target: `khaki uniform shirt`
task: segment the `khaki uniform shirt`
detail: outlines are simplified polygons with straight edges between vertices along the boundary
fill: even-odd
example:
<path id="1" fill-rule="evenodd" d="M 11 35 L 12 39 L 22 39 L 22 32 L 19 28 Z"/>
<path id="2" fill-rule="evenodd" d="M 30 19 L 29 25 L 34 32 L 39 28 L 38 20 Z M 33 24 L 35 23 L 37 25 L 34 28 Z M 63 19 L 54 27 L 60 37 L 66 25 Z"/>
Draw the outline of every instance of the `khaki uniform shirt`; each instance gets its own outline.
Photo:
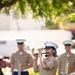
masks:
<path id="1" fill-rule="evenodd" d="M 75 54 L 71 53 L 69 57 L 67 57 L 66 53 L 63 54 L 58 57 L 59 65 L 60 67 L 61 65 L 61 72 L 65 73 L 66 62 L 67 58 L 68 58 L 69 66 L 67 67 L 71 69 L 75 68 Z"/>
<path id="2" fill-rule="evenodd" d="M 20 55 L 19 51 L 17 51 L 17 52 L 12 54 L 11 59 L 11 64 L 15 65 L 14 66 L 14 69 L 18 69 L 19 64 L 21 64 L 21 67 L 24 67 L 28 65 L 28 64 L 33 62 L 33 60 L 30 54 L 24 51 L 23 54 Z"/>
<path id="3" fill-rule="evenodd" d="M 46 65 L 47 63 L 48 69 L 43 69 L 40 65 L 39 67 L 39 71 L 40 75 L 55 75 L 57 70 L 58 62 L 56 58 L 54 57 L 50 58 L 47 58 L 45 61 Z"/>

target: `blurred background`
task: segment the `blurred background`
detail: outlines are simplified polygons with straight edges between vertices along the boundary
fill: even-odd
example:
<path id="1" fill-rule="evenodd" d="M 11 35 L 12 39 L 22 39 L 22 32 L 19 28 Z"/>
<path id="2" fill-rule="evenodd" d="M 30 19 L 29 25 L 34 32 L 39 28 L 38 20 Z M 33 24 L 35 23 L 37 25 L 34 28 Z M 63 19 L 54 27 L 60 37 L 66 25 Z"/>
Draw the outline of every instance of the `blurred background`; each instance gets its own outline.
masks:
<path id="1" fill-rule="evenodd" d="M 11 74 L 10 65 L 11 64 L 10 61 L 11 54 L 16 51 L 17 51 L 17 47 L 16 42 L 15 40 L 20 38 L 25 39 L 26 39 L 25 45 L 25 50 L 30 53 L 32 53 L 32 49 L 35 49 L 37 52 L 37 48 L 42 47 L 44 46 L 44 42 L 48 41 L 52 41 L 58 44 L 59 48 L 57 50 L 57 54 L 58 56 L 63 53 L 65 52 L 64 47 L 62 43 L 65 40 L 73 40 L 74 44 L 72 50 L 73 53 L 75 53 L 75 1 L 73 0 L 64 0 L 66 1 L 60 0 L 62 1 L 58 0 L 26 0 L 0 0 L 0 66 L 5 75 Z M 31 71 L 30 73 L 32 73 Z"/>

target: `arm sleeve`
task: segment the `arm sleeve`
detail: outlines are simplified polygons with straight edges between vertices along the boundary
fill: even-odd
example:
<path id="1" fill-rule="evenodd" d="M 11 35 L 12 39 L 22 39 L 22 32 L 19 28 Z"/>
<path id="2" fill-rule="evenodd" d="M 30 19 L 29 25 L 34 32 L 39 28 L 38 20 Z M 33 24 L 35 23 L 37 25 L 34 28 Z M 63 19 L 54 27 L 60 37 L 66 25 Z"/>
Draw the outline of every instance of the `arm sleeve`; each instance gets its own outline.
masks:
<path id="1" fill-rule="evenodd" d="M 29 53 L 28 59 L 28 63 L 33 63 L 33 59 L 31 55 Z"/>
<path id="2" fill-rule="evenodd" d="M 14 54 L 12 54 L 11 59 L 11 64 L 14 64 Z"/>
<path id="3" fill-rule="evenodd" d="M 58 65 L 62 66 L 61 65 L 61 56 L 59 56 L 58 59 Z"/>

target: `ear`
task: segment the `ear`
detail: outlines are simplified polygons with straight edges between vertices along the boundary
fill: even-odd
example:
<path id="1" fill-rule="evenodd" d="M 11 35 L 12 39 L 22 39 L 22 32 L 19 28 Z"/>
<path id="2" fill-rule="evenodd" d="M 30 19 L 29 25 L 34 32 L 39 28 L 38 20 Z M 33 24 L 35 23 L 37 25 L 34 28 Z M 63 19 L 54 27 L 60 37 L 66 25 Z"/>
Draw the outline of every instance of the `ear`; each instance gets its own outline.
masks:
<path id="1" fill-rule="evenodd" d="M 25 44 L 22 45 L 25 46 Z"/>

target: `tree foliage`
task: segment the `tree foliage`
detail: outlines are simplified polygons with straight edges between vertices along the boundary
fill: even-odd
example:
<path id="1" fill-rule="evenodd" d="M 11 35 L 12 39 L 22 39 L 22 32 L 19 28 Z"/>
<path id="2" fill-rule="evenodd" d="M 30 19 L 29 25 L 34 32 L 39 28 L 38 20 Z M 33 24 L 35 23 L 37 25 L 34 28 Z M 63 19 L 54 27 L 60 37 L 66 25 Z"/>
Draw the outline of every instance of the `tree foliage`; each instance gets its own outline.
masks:
<path id="1" fill-rule="evenodd" d="M 11 9 L 13 9 L 15 13 L 21 15 L 22 14 L 23 15 L 28 11 L 33 13 L 34 17 L 35 17 L 39 16 L 43 18 L 43 17 L 48 18 L 50 17 L 51 19 L 54 14 L 55 18 L 57 16 L 63 14 L 61 13 L 67 14 L 73 12 L 75 12 L 75 0 L 60 0 L 62 1 L 58 0 L 0 0 L 0 10 L 3 11 L 5 10 L 8 14 L 10 12 L 7 12 Z"/>
<path id="2" fill-rule="evenodd" d="M 46 21 L 46 23 L 45 27 L 48 29 L 59 29 L 59 27 L 58 23 L 56 23 L 52 22 L 50 19 Z"/>

